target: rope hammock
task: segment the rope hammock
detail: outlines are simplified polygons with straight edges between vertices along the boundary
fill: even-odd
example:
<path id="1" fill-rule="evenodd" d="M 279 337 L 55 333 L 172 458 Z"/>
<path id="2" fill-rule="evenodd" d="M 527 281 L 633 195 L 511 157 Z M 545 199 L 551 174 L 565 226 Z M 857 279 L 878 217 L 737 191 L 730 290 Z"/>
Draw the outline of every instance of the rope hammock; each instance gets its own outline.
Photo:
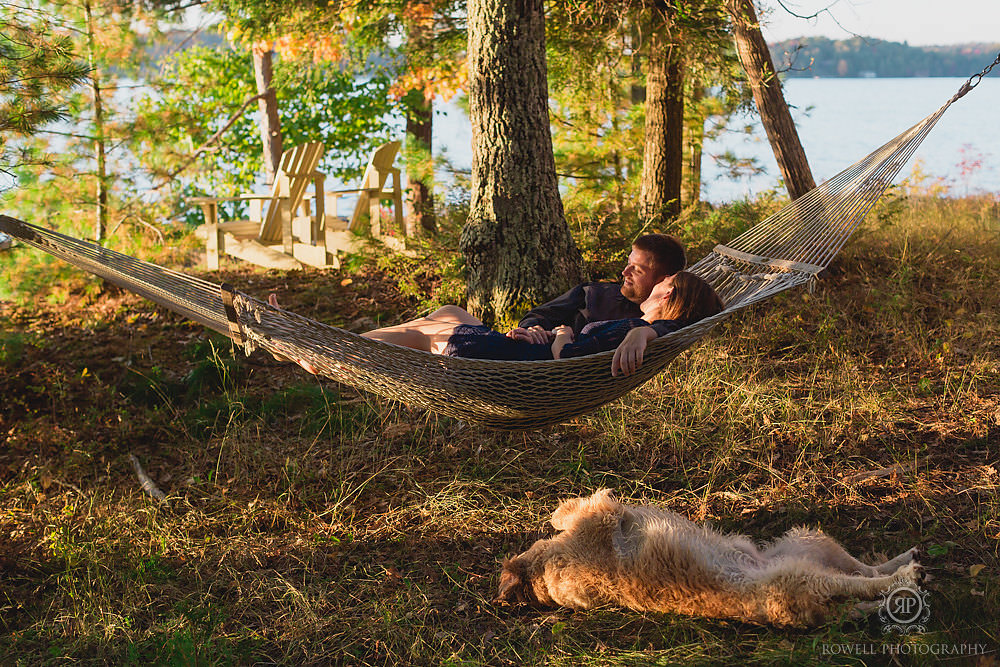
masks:
<path id="1" fill-rule="evenodd" d="M 241 292 L 5 216 L 0 216 L 0 231 L 47 252 L 232 338 L 248 355 L 257 347 L 287 358 L 307 360 L 325 377 L 401 402 L 495 428 L 524 429 L 560 422 L 615 400 L 659 373 L 668 363 L 734 313 L 791 288 L 809 283 L 828 265 L 949 106 L 970 91 L 1000 59 L 971 79 L 947 102 L 928 117 L 726 245 L 720 245 L 689 269 L 711 283 L 727 307 L 720 313 L 650 342 L 642 365 L 633 376 L 610 376 L 612 351 L 583 357 L 545 361 L 494 361 L 441 356 L 376 341 L 274 307 Z"/>

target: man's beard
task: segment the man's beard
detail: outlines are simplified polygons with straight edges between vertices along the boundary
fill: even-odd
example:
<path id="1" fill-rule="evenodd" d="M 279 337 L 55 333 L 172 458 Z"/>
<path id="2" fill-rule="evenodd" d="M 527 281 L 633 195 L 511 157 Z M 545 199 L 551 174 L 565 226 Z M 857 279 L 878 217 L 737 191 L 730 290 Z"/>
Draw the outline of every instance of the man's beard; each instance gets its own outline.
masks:
<path id="1" fill-rule="evenodd" d="M 630 301 L 637 302 L 639 295 L 634 284 L 627 284 L 623 283 L 620 291 L 623 296 Z"/>

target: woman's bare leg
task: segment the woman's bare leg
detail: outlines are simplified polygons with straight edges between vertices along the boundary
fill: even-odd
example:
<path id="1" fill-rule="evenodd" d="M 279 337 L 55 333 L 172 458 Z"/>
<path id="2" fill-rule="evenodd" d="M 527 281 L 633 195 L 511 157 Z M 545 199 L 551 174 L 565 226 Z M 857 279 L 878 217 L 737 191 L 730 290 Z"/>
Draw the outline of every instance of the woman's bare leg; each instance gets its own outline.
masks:
<path id="1" fill-rule="evenodd" d="M 366 332 L 361 336 L 410 348 L 439 354 L 443 352 L 448 340 L 458 325 L 482 325 L 482 322 L 460 307 L 448 305 L 434 311 L 430 315 L 403 323 Z"/>

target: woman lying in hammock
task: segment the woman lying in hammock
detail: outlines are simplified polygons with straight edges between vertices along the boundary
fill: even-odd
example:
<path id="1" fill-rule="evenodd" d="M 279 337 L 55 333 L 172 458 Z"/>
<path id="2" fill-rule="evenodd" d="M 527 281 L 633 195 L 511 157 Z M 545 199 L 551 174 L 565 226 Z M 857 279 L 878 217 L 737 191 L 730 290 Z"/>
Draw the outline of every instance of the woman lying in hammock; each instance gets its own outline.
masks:
<path id="1" fill-rule="evenodd" d="M 631 374 L 641 365 L 646 345 L 658 335 L 649 325 L 656 321 L 666 321 L 666 331 L 674 331 L 723 310 L 721 300 L 709 284 L 696 275 L 682 271 L 656 284 L 649 297 L 640 305 L 643 317 L 590 323 L 585 326 L 575 341 L 571 327 L 561 326 L 549 332 L 549 343 L 533 343 L 514 339 L 487 327 L 478 319 L 460 307 L 451 305 L 442 307 L 425 317 L 363 333 L 364 337 L 437 354 L 470 358 L 517 361 L 556 359 L 581 356 L 616 349 L 612 364 L 612 374 Z"/>
<path id="2" fill-rule="evenodd" d="M 549 343 L 533 343 L 515 339 L 487 327 L 478 319 L 460 307 L 452 305 L 444 306 L 425 317 L 363 333 L 363 337 L 437 354 L 470 358 L 517 361 L 558 359 L 582 356 L 615 349 L 612 364 L 612 375 L 633 373 L 640 367 L 647 344 L 659 335 L 649 324 L 660 321 L 659 329 L 664 333 L 675 331 L 721 311 L 723 307 L 721 300 L 709 284 L 692 273 L 681 271 L 655 285 L 649 296 L 640 306 L 643 317 L 589 323 L 581 331 L 579 338 L 575 340 L 571 327 L 561 326 L 549 331 Z M 306 361 L 298 360 L 299 365 L 312 374 L 319 372 Z M 280 307 L 274 294 L 267 299 L 272 306 Z"/>

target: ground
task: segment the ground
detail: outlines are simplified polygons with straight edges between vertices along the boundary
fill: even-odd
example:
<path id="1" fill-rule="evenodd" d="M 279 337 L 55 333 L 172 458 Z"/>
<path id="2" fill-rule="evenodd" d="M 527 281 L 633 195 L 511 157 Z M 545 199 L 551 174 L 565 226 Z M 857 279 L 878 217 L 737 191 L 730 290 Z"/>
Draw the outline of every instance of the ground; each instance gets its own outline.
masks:
<path id="1" fill-rule="evenodd" d="M 997 650 L 1000 426 L 1000 320 L 992 287 L 1000 274 L 994 237 L 976 244 L 923 225 L 924 240 L 877 231 L 861 236 L 813 292 L 795 291 L 733 319 L 651 382 L 597 412 L 557 426 L 523 432 L 497 432 L 383 401 L 259 355 L 233 354 L 226 339 L 82 273 L 19 304 L 0 304 L 0 572 L 0 663 L 89 662 L 349 664 L 847 663 L 844 646 L 867 646 L 874 653 L 850 660 L 866 663 L 935 663 L 940 647 L 981 646 L 985 656 L 962 656 L 956 664 L 994 664 Z M 634 502 L 652 502 L 728 530 L 770 540 L 795 525 L 818 525 L 868 561 L 919 545 L 928 568 L 931 617 L 926 634 L 884 637 L 877 613 L 857 621 L 839 613 L 813 631 L 780 630 L 735 622 L 603 609 L 583 614 L 494 604 L 499 562 L 547 532 L 546 519 L 560 499 L 602 487 Z M 413 316 L 421 300 L 375 264 L 303 274 L 256 271 L 235 266 L 205 277 L 263 297 L 274 291 L 287 309 L 352 330 Z M 162 504 L 142 492 L 130 454 L 168 497 Z"/>

